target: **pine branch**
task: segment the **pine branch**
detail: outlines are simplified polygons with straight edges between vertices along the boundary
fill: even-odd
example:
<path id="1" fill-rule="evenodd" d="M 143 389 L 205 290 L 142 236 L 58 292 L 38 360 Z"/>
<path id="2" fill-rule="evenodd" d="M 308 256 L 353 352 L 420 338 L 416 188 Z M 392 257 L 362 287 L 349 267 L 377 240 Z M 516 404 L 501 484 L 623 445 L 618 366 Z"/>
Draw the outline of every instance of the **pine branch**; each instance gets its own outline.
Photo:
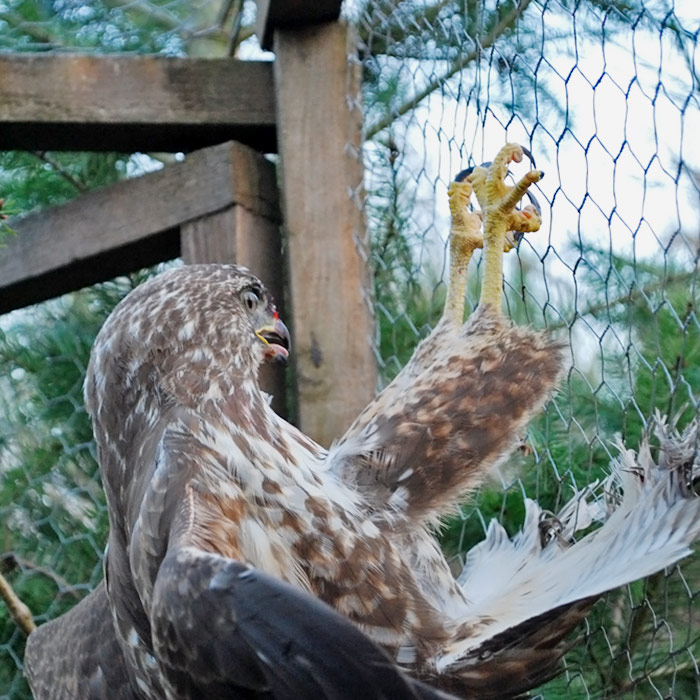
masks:
<path id="1" fill-rule="evenodd" d="M 630 289 L 629 291 L 612 299 L 597 302 L 586 307 L 582 311 L 577 311 L 573 320 L 569 321 L 564 320 L 557 323 L 548 325 L 548 329 L 553 330 L 559 330 L 570 327 L 576 318 L 580 318 L 593 315 L 594 317 L 599 313 L 610 309 L 619 304 L 629 304 L 635 302 L 653 292 L 667 287 L 678 282 L 684 282 L 692 278 L 697 275 L 697 271 L 693 270 L 689 272 L 673 275 L 669 275 L 654 283 L 643 286 Z"/>
<path id="2" fill-rule="evenodd" d="M 89 189 L 84 184 L 80 182 L 59 163 L 42 151 L 30 151 L 31 154 L 51 166 L 57 174 L 61 176 L 79 192 L 83 193 Z"/>
<path id="3" fill-rule="evenodd" d="M 17 566 L 22 570 L 28 570 L 40 574 L 53 581 L 57 586 L 61 594 L 67 593 L 77 600 L 81 599 L 82 595 L 64 578 L 47 568 L 20 557 L 13 552 L 8 552 L 0 559 L 11 569 Z"/>
<path id="4" fill-rule="evenodd" d="M 103 0 L 105 6 L 109 8 L 122 8 L 137 21 L 147 22 L 154 25 L 158 28 L 164 30 L 171 31 L 182 27 L 183 22 L 178 16 L 167 9 L 156 5 L 146 0 Z"/>
<path id="5" fill-rule="evenodd" d="M 632 675 L 635 673 L 634 663 L 636 653 L 640 645 L 645 643 L 649 644 L 654 637 L 646 634 L 646 626 L 650 619 L 652 602 L 659 593 L 665 577 L 665 571 L 662 570 L 647 578 L 644 601 L 641 605 L 632 611 L 632 617 L 627 636 L 623 643 L 622 651 L 629 657 Z M 618 659 L 613 671 L 610 683 L 613 689 L 618 692 L 623 692 L 623 688 L 640 679 L 629 679 L 625 678 L 627 667 Z"/>
<path id="6" fill-rule="evenodd" d="M 415 30 L 421 24 L 433 27 L 441 11 L 446 7 L 452 4 L 453 0 L 438 0 L 435 5 L 425 7 L 421 5 L 410 9 L 408 15 L 397 12 L 402 2 L 391 8 L 392 3 L 386 3 L 388 15 L 386 25 L 382 24 L 378 30 L 372 15 L 357 25 L 358 38 L 367 51 L 361 53 L 368 56 L 376 56 L 391 53 L 391 49 L 407 39 L 415 36 Z M 421 58 L 424 56 L 401 52 L 401 58 Z M 386 8 L 380 3 L 375 9 L 380 12 Z"/>
<path id="7" fill-rule="evenodd" d="M 683 662 L 675 662 L 663 665 L 651 671 L 647 671 L 642 678 L 631 679 L 619 687 L 618 691 L 620 694 L 634 691 L 642 680 L 646 679 L 651 680 L 656 680 L 669 677 L 673 678 L 683 673 L 688 673 L 697 674 L 697 664 L 694 658 Z"/>
<path id="8" fill-rule="evenodd" d="M 186 42 L 196 39 L 211 39 L 222 44 L 221 51 L 227 51 L 226 55 L 232 55 L 235 50 L 240 43 L 254 34 L 254 26 L 240 26 L 235 29 L 235 36 L 224 27 L 226 23 L 231 22 L 235 25 L 237 17 L 242 17 L 242 3 L 236 3 L 237 13 L 232 12 L 233 1 L 226 0 L 220 8 L 217 21 L 210 27 L 201 26 L 189 27 L 191 17 L 185 19 L 165 8 L 158 6 L 147 0 L 103 0 L 104 4 L 109 7 L 122 9 L 130 15 L 134 21 L 146 22 L 153 24 L 164 32 L 171 31 L 177 32 Z"/>
<path id="9" fill-rule="evenodd" d="M 443 75 L 430 81 L 426 87 L 408 99 L 396 110 L 369 128 L 365 134 L 365 138 L 369 140 L 381 131 L 389 126 L 397 119 L 413 109 L 424 99 L 432 93 L 443 86 L 446 81 L 479 57 L 484 50 L 489 48 L 505 33 L 527 8 L 532 0 L 521 0 L 520 4 L 502 19 L 474 50 L 456 59 Z"/>
<path id="10" fill-rule="evenodd" d="M 4 600 L 13 619 L 19 628 L 28 636 L 36 627 L 30 609 L 19 598 L 10 585 L 2 573 L 0 571 L 0 596 Z"/>
<path id="11" fill-rule="evenodd" d="M 46 44 L 49 47 L 58 47 L 62 45 L 56 36 L 38 24 L 30 21 L 17 12 L 9 11 L 0 12 L 0 20 L 5 22 L 12 28 L 16 29 L 22 32 L 38 43 Z"/>

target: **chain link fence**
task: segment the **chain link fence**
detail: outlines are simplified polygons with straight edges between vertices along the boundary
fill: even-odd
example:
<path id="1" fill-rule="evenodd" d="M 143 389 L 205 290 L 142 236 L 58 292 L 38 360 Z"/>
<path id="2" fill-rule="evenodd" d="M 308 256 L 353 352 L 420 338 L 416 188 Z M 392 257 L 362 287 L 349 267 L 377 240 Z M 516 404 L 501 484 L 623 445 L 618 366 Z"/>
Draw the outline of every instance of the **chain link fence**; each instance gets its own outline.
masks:
<path id="1" fill-rule="evenodd" d="M 507 256 L 506 299 L 509 314 L 517 321 L 551 329 L 570 341 L 569 371 L 559 393 L 530 428 L 522 447 L 497 484 L 480 492 L 442 532 L 443 547 L 458 563 L 495 516 L 513 533 L 522 521 L 524 492 L 554 512 L 578 488 L 606 474 L 616 436 L 635 448 L 655 410 L 678 418 L 681 427 L 696 415 L 700 368 L 697 273 L 700 250 L 700 163 L 697 47 L 700 22 L 693 1 L 635 0 L 357 0 L 345 3 L 344 14 L 357 32 L 357 56 L 363 75 L 365 185 L 379 356 L 384 382 L 394 376 L 438 318 L 444 298 L 449 220 L 446 191 L 451 178 L 463 168 L 489 160 L 507 139 L 526 145 L 546 174 L 536 193 L 543 210 L 544 226 Z M 2 529 L 0 568 L 42 622 L 68 609 L 99 581 L 107 522 L 81 384 L 94 335 L 113 305 L 143 278 L 137 274 L 0 318 L 0 522 Z M 700 557 L 694 556 L 669 571 L 610 594 L 596 607 L 566 660 L 567 672 L 540 690 L 542 698 L 700 698 L 698 598 L 700 591 Z M 252 30 L 255 5 L 231 0 L 124 0 L 29 2 L 0 1 L 0 51 L 69 51 L 158 53 L 170 55 L 260 55 Z M 17 195 L 19 208 L 58 201 L 139 170 L 140 160 L 117 154 L 1 154 L 0 191 Z M 0 697 L 31 697 L 21 674 L 23 637 L 0 606 Z M 470 279 L 469 301 L 472 308 L 478 296 L 479 260 Z"/>

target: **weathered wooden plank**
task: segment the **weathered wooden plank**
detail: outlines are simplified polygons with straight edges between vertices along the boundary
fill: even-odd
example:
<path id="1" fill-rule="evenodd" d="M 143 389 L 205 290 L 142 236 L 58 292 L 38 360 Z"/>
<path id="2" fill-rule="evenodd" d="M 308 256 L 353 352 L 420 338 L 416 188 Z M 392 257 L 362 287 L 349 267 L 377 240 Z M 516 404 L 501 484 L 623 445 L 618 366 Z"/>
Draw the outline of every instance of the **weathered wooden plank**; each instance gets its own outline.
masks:
<path id="1" fill-rule="evenodd" d="M 140 56 L 0 54 L 0 149 L 17 150 L 187 151 L 233 139 L 268 152 L 275 151 L 275 123 L 272 66 L 269 62 L 251 62 L 232 59 L 207 59 Z"/>
<path id="2" fill-rule="evenodd" d="M 262 280 L 275 299 L 280 314 L 284 319 L 283 296 L 282 254 L 279 221 L 268 218 L 238 204 L 221 212 L 215 213 L 187 223 L 181 227 L 181 255 L 185 263 L 230 262 L 246 266 Z M 281 415 L 286 415 L 285 380 L 283 367 L 265 365 L 261 368 L 260 379 L 262 388 L 272 396 L 272 408 Z M 254 187 L 254 180 L 249 183 Z"/>
<path id="3" fill-rule="evenodd" d="M 88 193 L 68 203 L 9 222 L 18 235 L 7 240 L 7 247 L 0 249 L 0 313 L 32 303 L 38 302 L 101 280 L 177 256 L 180 252 L 179 229 L 183 223 L 238 205 L 258 216 L 279 222 L 275 167 L 260 154 L 240 144 L 230 142 L 189 154 L 184 162 L 166 166 L 163 170 Z"/>
<path id="4" fill-rule="evenodd" d="M 12 262 L 5 259 L 6 249 L 0 250 L 0 314 L 53 298 L 69 292 L 113 278 L 161 262 L 179 257 L 179 229 L 170 229 L 126 244 L 117 249 L 96 254 L 88 260 L 79 260 L 6 285 L 3 275 Z"/>
<path id="5" fill-rule="evenodd" d="M 350 195 L 359 191 L 362 180 L 362 163 L 349 152 L 360 153 L 360 112 L 349 109 L 347 96 L 359 89 L 357 67 L 347 62 L 347 29 L 341 24 L 333 23 L 295 31 L 281 30 L 275 31 L 275 77 L 279 148 L 282 170 L 282 201 L 287 240 L 290 297 L 293 317 L 300 425 L 305 432 L 326 445 L 339 436 L 375 393 L 377 372 L 372 346 L 374 326 L 367 298 L 369 283 L 366 261 L 360 250 L 365 230 L 362 210 Z"/>
<path id="6" fill-rule="evenodd" d="M 225 210 L 183 224 L 181 228 L 181 257 L 186 264 L 198 263 L 227 263 L 236 262 L 236 207 L 231 207 Z"/>
<path id="7" fill-rule="evenodd" d="M 266 49 L 272 48 L 274 30 L 285 28 L 298 28 L 318 23 L 337 20 L 340 15 L 342 0 L 315 0 L 311 2 L 307 0 L 257 0 L 257 11 L 255 28 L 258 39 L 262 47 Z"/>

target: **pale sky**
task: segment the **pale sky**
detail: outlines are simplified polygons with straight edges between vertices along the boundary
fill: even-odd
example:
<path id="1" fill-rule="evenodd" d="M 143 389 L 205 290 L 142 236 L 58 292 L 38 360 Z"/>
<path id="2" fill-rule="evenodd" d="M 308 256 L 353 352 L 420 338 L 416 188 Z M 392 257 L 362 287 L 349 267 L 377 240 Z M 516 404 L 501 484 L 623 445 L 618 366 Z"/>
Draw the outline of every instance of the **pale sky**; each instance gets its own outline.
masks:
<path id="1" fill-rule="evenodd" d="M 562 260 L 548 255 L 546 273 L 556 278 L 567 294 L 577 256 L 566 244 L 580 235 L 584 241 L 623 255 L 658 261 L 671 234 L 678 229 L 695 236 L 700 228 L 698 188 L 684 171 L 676 184 L 679 159 L 700 172 L 700 106 L 688 67 L 666 31 L 662 42 L 658 34 L 641 29 L 616 33 L 603 47 L 599 38 L 578 34 L 578 57 L 571 52 L 572 40 L 545 50 L 547 61 L 537 68 L 538 81 L 563 105 L 568 105 L 568 117 L 541 106 L 533 149 L 539 167 L 547 173 L 539 186 L 544 215 L 542 231 L 529 237 L 529 243 L 541 257 L 551 243 Z M 436 259 L 444 258 L 443 243 L 450 224 L 445 189 L 454 175 L 465 166 L 469 152 L 478 161 L 491 159 L 506 139 L 528 145 L 534 122 L 527 114 L 505 127 L 512 113 L 498 105 L 499 95 L 493 80 L 485 125 L 473 101 L 465 101 L 463 84 L 459 100 L 448 97 L 460 85 L 457 76 L 449 82 L 443 94 L 436 91 L 395 129 L 406 171 L 420 179 L 415 217 L 426 231 L 425 243 Z M 696 252 L 680 236 L 674 244 L 673 253 L 689 265 Z M 676 13 L 697 17 L 689 1 L 676 3 Z M 478 74 L 484 96 L 491 77 L 483 67 Z M 700 20 L 695 18 L 686 28 L 697 31 Z M 461 80 L 474 80 L 473 73 L 467 73 Z M 566 33 L 567 21 L 561 21 L 561 30 Z M 525 246 L 521 255 L 534 255 Z"/>

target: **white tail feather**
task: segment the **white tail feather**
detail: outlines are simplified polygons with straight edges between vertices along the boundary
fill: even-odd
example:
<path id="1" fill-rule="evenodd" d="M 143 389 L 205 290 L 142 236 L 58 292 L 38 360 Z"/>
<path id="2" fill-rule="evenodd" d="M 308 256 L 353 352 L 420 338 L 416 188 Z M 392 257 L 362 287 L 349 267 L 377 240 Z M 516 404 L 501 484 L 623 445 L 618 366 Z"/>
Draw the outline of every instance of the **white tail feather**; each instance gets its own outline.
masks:
<path id="1" fill-rule="evenodd" d="M 500 524 L 491 521 L 485 540 L 471 550 L 459 581 L 467 601 L 467 612 L 463 619 L 469 634 L 446 648 L 437 663 L 438 671 L 444 672 L 495 635 L 560 606 L 601 594 L 608 590 L 657 572 L 691 553 L 690 545 L 700 537 L 700 499 L 692 491 L 691 482 L 700 472 L 700 462 L 695 458 L 699 427 L 695 421 L 681 436 L 671 431 L 662 419 L 657 419 L 657 433 L 661 441 L 658 465 L 653 462 L 648 442 L 644 440 L 637 454 L 621 447 L 621 456 L 612 464 L 612 473 L 603 486 L 593 484 L 576 495 L 555 518 L 548 520 L 534 501 L 526 500 L 526 518 L 521 532 L 511 539 Z M 604 524 L 575 542 L 574 534 L 597 521 Z"/>

